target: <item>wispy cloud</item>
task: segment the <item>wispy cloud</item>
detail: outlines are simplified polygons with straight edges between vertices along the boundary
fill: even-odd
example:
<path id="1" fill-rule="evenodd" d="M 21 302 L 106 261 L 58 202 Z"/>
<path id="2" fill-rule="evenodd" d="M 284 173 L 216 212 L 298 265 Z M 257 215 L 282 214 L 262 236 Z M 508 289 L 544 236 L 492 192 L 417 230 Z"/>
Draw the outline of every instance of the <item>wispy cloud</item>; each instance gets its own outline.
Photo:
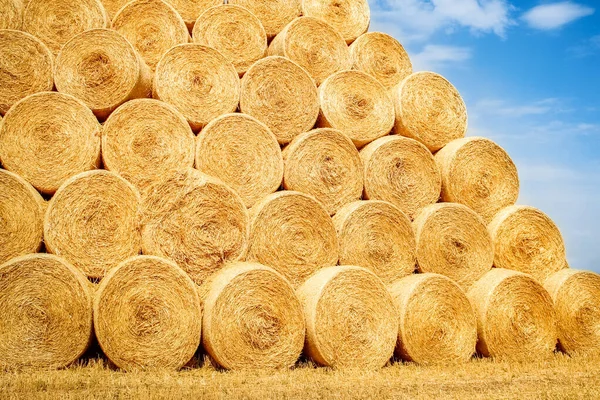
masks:
<path id="1" fill-rule="evenodd" d="M 500 99 L 486 98 L 488 99 L 482 99 L 475 103 L 474 108 L 478 113 L 489 115 L 512 117 L 520 117 L 534 115 L 540 115 L 547 114 L 551 112 L 556 113 L 570 111 L 563 107 L 559 99 L 553 98 L 548 98 L 536 101 L 526 104 L 516 104 Z"/>
<path id="2" fill-rule="evenodd" d="M 557 29 L 580 18 L 592 15 L 595 11 L 593 8 L 568 1 L 549 4 L 543 4 L 535 7 L 523 14 L 522 18 L 531 28 L 542 30 L 550 30 Z"/>
<path id="3" fill-rule="evenodd" d="M 459 64 L 469 60 L 472 56 L 472 52 L 470 48 L 466 47 L 453 46 L 435 45 L 426 45 L 420 53 L 415 54 L 411 57 L 413 65 L 414 71 L 433 70 L 438 70 L 450 64 Z"/>
<path id="4" fill-rule="evenodd" d="M 577 57 L 581 58 L 589 56 L 600 53 L 600 35 L 597 35 L 583 41 L 579 44 L 568 49 L 568 52 Z"/>

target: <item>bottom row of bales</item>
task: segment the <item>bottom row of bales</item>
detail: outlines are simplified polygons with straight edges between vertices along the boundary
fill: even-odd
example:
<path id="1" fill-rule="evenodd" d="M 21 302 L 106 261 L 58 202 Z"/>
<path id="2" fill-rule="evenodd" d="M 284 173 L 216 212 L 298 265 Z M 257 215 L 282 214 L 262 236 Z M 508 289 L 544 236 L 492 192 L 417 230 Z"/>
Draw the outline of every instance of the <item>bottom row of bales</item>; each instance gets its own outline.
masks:
<path id="1" fill-rule="evenodd" d="M 568 269 L 556 273 L 546 281 L 545 288 L 529 275 L 499 268 L 489 271 L 466 293 L 449 278 L 433 273 L 417 274 L 400 279 L 388 287 L 373 273 L 366 269 L 352 266 L 337 266 L 320 269 L 296 290 L 280 273 L 260 264 L 239 262 L 230 264 L 211 276 L 204 285 L 198 286 L 174 262 L 154 256 L 136 256 L 111 269 L 98 285 L 90 283 L 79 270 L 60 257 L 46 254 L 35 254 L 14 258 L 0 267 L 0 366 L 5 369 L 26 367 L 59 368 L 67 366 L 82 356 L 95 336 L 103 352 L 112 363 L 123 370 L 164 368 L 176 370 L 187 365 L 201 346 L 215 364 L 226 369 L 288 368 L 294 365 L 302 354 L 319 365 L 333 367 L 380 368 L 394 357 L 422 364 L 466 362 L 475 354 L 517 360 L 546 358 L 555 351 L 557 342 L 566 353 L 599 353 L 600 347 L 600 276 L 593 273 Z"/>

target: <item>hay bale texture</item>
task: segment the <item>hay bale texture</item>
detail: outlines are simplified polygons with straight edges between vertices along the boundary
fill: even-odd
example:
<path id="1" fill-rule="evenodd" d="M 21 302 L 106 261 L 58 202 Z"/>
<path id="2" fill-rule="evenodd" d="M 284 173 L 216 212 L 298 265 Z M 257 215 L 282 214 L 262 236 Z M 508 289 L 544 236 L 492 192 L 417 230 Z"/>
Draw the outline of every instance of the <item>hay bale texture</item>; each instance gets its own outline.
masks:
<path id="1" fill-rule="evenodd" d="M 0 0 L 0 29 L 7 29 L 20 30 L 22 27 L 22 17 L 24 5 L 22 0 Z"/>
<path id="2" fill-rule="evenodd" d="M 267 195 L 278 190 L 283 178 L 284 167 L 282 153 L 276 138 L 267 126 L 254 118 L 245 114 L 237 113 L 224 115 L 215 119 L 208 124 L 197 137 L 196 144 L 196 168 L 208 175 L 213 176 L 221 180 L 237 192 L 247 207 L 251 207 L 258 201 Z"/>
<path id="3" fill-rule="evenodd" d="M 484 356 L 512 360 L 530 360 L 550 357 L 555 349 L 558 335 L 556 323 L 556 316 L 551 298 L 546 289 L 531 276 L 515 271 L 498 268 L 494 268 L 488 272 L 472 286 L 467 294 L 476 312 L 478 323 L 478 338 L 477 351 Z"/>
<path id="4" fill-rule="evenodd" d="M 468 290 L 470 286 L 492 268 L 494 259 L 494 247 L 491 238 L 484 221 L 480 216 L 466 206 L 454 203 L 440 203 L 425 207 L 416 216 L 413 225 L 416 236 L 417 259 L 419 271 L 436 273 L 447 276 L 460 285 L 464 290 Z"/>
<path id="5" fill-rule="evenodd" d="M 186 272 L 196 284 L 201 285 L 209 275 L 222 268 L 224 264 L 241 259 L 245 253 L 248 241 L 248 213 L 240 197 L 230 188 L 217 179 L 190 168 L 175 171 L 143 190 L 142 243 L 143 254 L 160 256 L 173 260 Z"/>
<path id="6" fill-rule="evenodd" d="M 103 125 L 102 134 L 102 156 L 105 168 L 120 175 L 141 189 L 159 180 L 173 170 L 185 167 L 194 167 L 194 155 L 195 137 L 185 118 L 174 107 L 162 102 L 151 99 L 138 99 L 127 102 L 114 111 Z"/>
<path id="7" fill-rule="evenodd" d="M 228 0 L 228 4 L 238 5 L 246 8 L 259 18 L 264 28 L 269 39 L 271 39 L 281 32 L 286 25 L 296 18 L 302 16 L 301 4 L 301 0 Z"/>
<path id="8" fill-rule="evenodd" d="M 0 265 L 15 257 L 39 251 L 42 245 L 43 235 L 43 222 L 46 205 L 44 200 L 38 192 L 28 183 L 16 174 L 0 169 Z"/>
<path id="9" fill-rule="evenodd" d="M 83 274 L 66 261 L 56 256 L 45 254 L 32 254 L 15 258 L 0 266 L 0 367 L 5 368 L 32 368 L 41 369 L 66 367 L 78 359 L 86 350 L 91 340 L 92 332 L 92 299 L 87 280 Z"/>
<path id="10" fill-rule="evenodd" d="M 255 261 L 273 268 L 285 277 L 296 287 L 303 283 L 308 277 L 320 268 L 337 264 L 338 258 L 338 245 L 335 228 L 327 210 L 311 196 L 299 192 L 289 191 L 283 191 L 269 195 L 254 205 L 250 211 L 250 235 L 247 261 Z"/>
<path id="11" fill-rule="evenodd" d="M 233 64 L 215 49 L 195 43 L 177 45 L 170 49 L 162 58 L 157 65 L 154 78 L 153 97 L 166 102 L 174 106 L 184 115 L 195 132 L 200 130 L 209 122 L 220 115 L 237 111 L 240 95 L 240 86 L 239 77 Z"/>
<path id="12" fill-rule="evenodd" d="M 20 175 L 42 193 L 53 194 L 64 181 L 76 174 L 99 167 L 100 162 L 101 134 L 101 126 L 93 114 L 83 102 L 69 95 L 53 92 L 43 92 L 28 96 L 15 104 L 5 116 L 0 127 L 0 159 L 4 168 Z"/>
<path id="13" fill-rule="evenodd" d="M 348 44 L 352 43 L 358 37 L 367 31 L 370 23 L 370 8 L 367 0 L 302 0 L 302 11 L 304 15 L 317 18 L 325 21 L 341 34 Z"/>
<path id="14" fill-rule="evenodd" d="M 200 342 L 201 330 L 201 306 L 196 286 L 186 273 L 173 262 L 157 257 L 137 256 L 123 262 L 109 271 L 101 282 L 95 294 L 94 303 L 94 327 L 97 339 L 104 353 L 118 367 L 127 371 L 143 369 L 165 369 L 178 370 L 191 360 L 197 349 Z"/>
<path id="15" fill-rule="evenodd" d="M 333 218 L 337 233 L 339 245 L 339 264 L 344 265 L 357 265 L 368 269 L 375 273 L 384 283 L 389 285 L 397 280 L 414 272 L 416 263 L 416 246 L 415 237 L 410 220 L 405 214 L 392 204 L 383 201 L 371 200 L 353 202 L 340 209 Z"/>
<path id="16" fill-rule="evenodd" d="M 0 29 L 0 36 L 0 83 L 0 115 L 4 115 L 14 103 L 29 95 L 40 92 L 53 90 L 53 57 L 49 50 L 40 40 L 29 34 L 21 31 Z"/>
<path id="17" fill-rule="evenodd" d="M 182 18 L 172 6 L 161 0 L 134 0 L 119 10 L 112 21 L 112 28 L 118 32 L 130 42 L 149 68 L 153 71 L 162 56 L 173 46 L 189 42 L 189 33 L 186 25 Z"/>
<path id="18" fill-rule="evenodd" d="M 569 269 L 565 269 L 551 275 L 545 282 L 544 286 L 548 291 L 553 300 L 557 318 L 559 345 L 564 352 L 574 355 L 600 355 L 600 276 L 593 272 Z"/>
<path id="19" fill-rule="evenodd" d="M 520 271 L 531 275 L 543 284 L 547 278 L 556 272 L 567 267 L 565 247 L 561 234 L 558 228 L 548 216 L 536 208 L 528 206 L 509 206 L 498 213 L 490 223 L 488 228 L 494 243 L 495 250 L 494 263 L 496 267 Z"/>
<path id="20" fill-rule="evenodd" d="M 332 75 L 323 82 L 319 88 L 320 111 L 318 122 L 318 127 L 330 127 L 340 130 L 350 137 L 357 147 L 361 147 L 387 134 L 392 130 L 394 122 L 394 110 L 393 103 L 386 90 L 375 78 L 361 71 L 342 71 Z"/>
<path id="21" fill-rule="evenodd" d="M 202 341 L 207 352 L 221 367 L 231 370 L 258 369 L 279 369 L 292 367 L 300 355 L 304 344 L 305 332 L 305 323 L 301 304 L 289 282 L 280 274 L 270 268 L 259 264 L 236 262 L 226 267 L 210 279 L 204 301 L 203 332 Z"/>
<path id="22" fill-rule="evenodd" d="M 396 352 L 397 356 L 408 361 L 413 361 L 419 364 L 438 364 L 467 362 L 475 351 L 477 340 L 477 320 L 473 309 L 466 295 L 456 283 L 445 276 L 429 273 L 407 276 L 390 286 L 390 291 L 395 300 L 400 314 L 399 331 Z"/>
<path id="23" fill-rule="evenodd" d="M 120 105 L 127 101 L 135 98 L 150 97 L 151 91 L 151 71 L 129 41 L 116 31 L 107 29 L 94 29 L 82 33 L 74 37 L 64 45 L 56 59 L 55 84 L 58 91 L 72 95 L 82 100 L 94 113 L 99 119 L 105 119 Z"/>
<path id="24" fill-rule="evenodd" d="M 501 209 L 515 204 L 519 194 L 519 180 L 517 170 L 509 155 L 498 145 L 490 140 L 480 137 L 469 137 L 453 141 L 436 153 L 435 160 L 442 175 L 442 200 L 446 202 L 452 202 L 464 204 L 481 215 L 488 224 Z"/>
<path id="25" fill-rule="evenodd" d="M 393 299 L 381 280 L 373 273 L 363 268 L 351 266 L 336 266 L 322 269 L 309 278 L 297 291 L 299 297 L 303 305 L 307 329 L 304 354 L 319 365 L 337 368 L 357 368 L 374 369 L 383 367 L 392 356 L 398 332 L 398 316 Z"/>
<path id="26" fill-rule="evenodd" d="M 280 144 L 287 144 L 295 137 L 301 133 L 311 130 L 315 124 L 319 111 L 319 101 L 315 84 L 306 70 L 286 58 L 277 56 L 271 56 L 258 61 L 244 75 L 241 82 L 240 110 L 266 124 L 271 130 Z"/>
<path id="27" fill-rule="evenodd" d="M 360 153 L 364 167 L 364 199 L 389 201 L 412 219 L 420 209 L 430 204 L 436 203 L 440 197 L 441 183 L 440 173 L 432 155 L 424 145 L 412 139 L 395 135 L 381 138 L 364 147 Z"/>
<path id="28" fill-rule="evenodd" d="M 336 72 L 350 68 L 350 54 L 347 46 L 343 38 L 332 26 L 321 20 L 310 17 L 300 17 L 289 23 L 273 40 L 269 46 L 269 55 L 283 56 L 302 66 L 311 76 L 318 87 L 325 79 Z"/>
<path id="29" fill-rule="evenodd" d="M 232 62 L 238 73 L 241 77 L 251 65 L 265 56 L 267 52 L 267 37 L 263 26 L 258 18 L 246 8 L 231 4 L 227 4 L 210 8 L 201 15 L 196 22 L 192 33 L 194 42 L 214 48 Z"/>
<path id="30" fill-rule="evenodd" d="M 360 156 L 352 141 L 340 131 L 326 128 L 309 131 L 299 135 L 284 149 L 283 154 L 285 162 L 285 167 L 283 183 L 285 189 L 307 193 L 323 204 L 329 213 L 333 215 L 346 204 L 360 199 L 363 191 L 363 168 Z"/>
<path id="31" fill-rule="evenodd" d="M 91 278 L 102 278 L 108 270 L 128 258 L 140 253 L 141 241 L 138 217 L 140 202 L 140 196 L 137 190 L 124 179 L 109 171 L 98 170 L 81 173 L 67 180 L 59 189 L 50 201 L 46 212 L 44 226 L 44 238 L 47 251 L 65 258 Z"/>

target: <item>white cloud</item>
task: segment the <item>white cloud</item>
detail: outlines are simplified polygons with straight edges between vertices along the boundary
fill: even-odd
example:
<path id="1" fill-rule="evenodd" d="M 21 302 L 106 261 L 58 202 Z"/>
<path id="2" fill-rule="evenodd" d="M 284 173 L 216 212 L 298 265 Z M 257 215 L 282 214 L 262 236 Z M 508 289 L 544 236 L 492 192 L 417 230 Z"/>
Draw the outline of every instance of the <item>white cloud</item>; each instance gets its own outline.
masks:
<path id="1" fill-rule="evenodd" d="M 551 30 L 559 28 L 569 23 L 586 16 L 592 15 L 595 11 L 593 8 L 568 1 L 549 4 L 545 4 L 534 7 L 525 13 L 522 18 L 530 27 L 542 30 Z"/>
<path id="2" fill-rule="evenodd" d="M 551 112 L 564 112 L 565 110 L 561 108 L 559 100 L 555 98 L 547 98 L 527 104 L 512 104 L 504 100 L 496 99 L 483 99 L 477 102 L 474 106 L 474 108 L 477 112 L 488 115 L 492 115 L 512 117 L 520 117 L 534 115 L 540 115 L 547 114 Z"/>
<path id="3" fill-rule="evenodd" d="M 467 47 L 436 45 L 426 45 L 420 53 L 415 54 L 411 57 L 413 65 L 414 71 L 433 70 L 437 70 L 449 64 L 461 63 L 470 59 L 472 55 L 471 49 Z"/>

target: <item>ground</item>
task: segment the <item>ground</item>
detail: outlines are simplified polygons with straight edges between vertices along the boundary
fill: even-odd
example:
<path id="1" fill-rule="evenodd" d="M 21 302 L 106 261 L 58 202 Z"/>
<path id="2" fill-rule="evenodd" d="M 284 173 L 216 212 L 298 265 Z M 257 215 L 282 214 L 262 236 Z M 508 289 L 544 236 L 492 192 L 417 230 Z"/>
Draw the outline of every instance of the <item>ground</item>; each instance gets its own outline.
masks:
<path id="1" fill-rule="evenodd" d="M 557 353 L 551 360 L 540 362 L 520 363 L 475 359 L 466 364 L 451 366 L 418 366 L 411 363 L 396 363 L 376 371 L 338 371 L 325 368 L 316 368 L 307 362 L 289 371 L 228 372 L 217 370 L 210 365 L 178 372 L 142 372 L 124 373 L 108 366 L 106 362 L 96 359 L 83 361 L 65 370 L 53 371 L 17 371 L 0 373 L 0 399 L 127 399 L 131 398 L 160 399 L 194 398 L 201 399 L 244 399 L 255 398 L 292 399 L 299 398 L 322 399 L 452 398 L 461 399 L 481 398 L 522 399 L 561 399 L 565 398 L 594 399 L 600 398 L 600 358 L 572 357 Z"/>

